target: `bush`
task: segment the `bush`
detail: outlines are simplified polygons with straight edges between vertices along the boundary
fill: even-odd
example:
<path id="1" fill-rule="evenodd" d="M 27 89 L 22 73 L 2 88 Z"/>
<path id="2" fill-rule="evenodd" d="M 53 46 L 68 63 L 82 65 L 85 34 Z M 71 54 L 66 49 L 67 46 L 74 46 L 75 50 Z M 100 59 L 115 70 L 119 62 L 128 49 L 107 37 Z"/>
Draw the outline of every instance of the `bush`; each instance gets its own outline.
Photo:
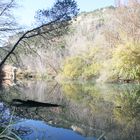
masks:
<path id="1" fill-rule="evenodd" d="M 139 43 L 135 43 L 131 42 L 130 43 L 126 43 L 128 44 L 118 46 L 113 52 L 112 60 L 113 64 L 114 73 L 117 74 L 119 79 L 121 79 L 140 80 L 140 45 Z"/>
<path id="2" fill-rule="evenodd" d="M 73 79 L 71 80 L 77 79 L 82 75 L 84 64 L 85 66 L 85 63 L 84 59 L 80 58 L 82 57 L 77 56 L 75 57 L 67 58 L 65 62 L 64 61 L 63 73 L 64 77 L 65 77 L 69 79 Z"/>
<path id="3" fill-rule="evenodd" d="M 62 75 L 66 78 L 72 80 L 82 79 L 83 80 L 91 80 L 91 79 L 99 74 L 100 68 L 101 67 L 99 63 L 97 62 L 96 57 L 97 49 L 95 48 L 91 50 L 87 53 L 88 52 L 83 53 L 81 56 L 76 56 L 68 58 L 66 60 L 64 63 L 63 69 L 62 71 Z"/>
<path id="4" fill-rule="evenodd" d="M 87 80 L 91 79 L 99 74 L 100 68 L 101 67 L 99 63 L 95 62 L 96 63 L 93 63 L 85 67 L 82 74 L 82 77 Z"/>

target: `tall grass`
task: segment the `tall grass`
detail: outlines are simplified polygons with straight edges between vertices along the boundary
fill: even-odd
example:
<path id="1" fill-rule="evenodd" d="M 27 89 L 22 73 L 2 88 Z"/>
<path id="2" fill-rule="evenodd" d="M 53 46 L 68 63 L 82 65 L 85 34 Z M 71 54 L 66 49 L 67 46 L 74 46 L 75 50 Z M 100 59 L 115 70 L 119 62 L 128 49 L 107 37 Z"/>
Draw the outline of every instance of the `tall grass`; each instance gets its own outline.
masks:
<path id="1" fill-rule="evenodd" d="M 14 111 L 13 111 L 12 115 L 10 117 L 9 123 L 2 126 L 0 126 L 0 139 L 7 140 L 21 140 L 19 136 L 14 132 L 13 131 L 11 127 L 12 126 L 12 122 Z"/>

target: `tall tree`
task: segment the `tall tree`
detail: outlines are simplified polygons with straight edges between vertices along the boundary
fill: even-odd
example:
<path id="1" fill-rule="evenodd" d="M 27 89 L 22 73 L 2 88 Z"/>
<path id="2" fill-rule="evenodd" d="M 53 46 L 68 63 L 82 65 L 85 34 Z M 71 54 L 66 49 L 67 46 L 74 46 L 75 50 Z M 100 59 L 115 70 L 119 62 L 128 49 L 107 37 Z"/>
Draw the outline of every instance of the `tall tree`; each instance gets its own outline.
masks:
<path id="1" fill-rule="evenodd" d="M 79 10 L 77 8 L 77 2 L 76 4 L 75 0 L 56 0 L 56 1 L 53 6 L 53 7 L 48 10 L 42 10 L 38 11 L 36 18 L 38 19 L 39 23 L 40 23 L 38 27 L 34 28 L 23 33 L 21 33 L 19 38 L 13 46 L 12 48 L 3 59 L 0 63 L 0 67 L 1 67 L 14 51 L 18 46 L 20 44 L 27 41 L 29 39 L 35 37 L 40 36 L 46 39 L 47 40 L 51 40 L 51 39 L 56 37 L 61 36 L 67 32 L 69 24 L 71 23 L 71 19 L 75 17 L 77 14 Z M 10 1 L 12 2 L 14 0 Z"/>

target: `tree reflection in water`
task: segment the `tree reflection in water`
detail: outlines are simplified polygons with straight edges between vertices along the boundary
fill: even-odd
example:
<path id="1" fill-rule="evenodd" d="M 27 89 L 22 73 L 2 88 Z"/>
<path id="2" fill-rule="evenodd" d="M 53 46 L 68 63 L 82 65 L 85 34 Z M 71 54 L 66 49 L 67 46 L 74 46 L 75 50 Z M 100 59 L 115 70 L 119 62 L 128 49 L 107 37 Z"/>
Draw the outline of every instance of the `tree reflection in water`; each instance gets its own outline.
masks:
<path id="1" fill-rule="evenodd" d="M 95 124 L 91 125 L 95 128 L 99 128 L 105 130 L 106 134 L 109 139 L 121 139 L 130 139 L 135 140 L 140 139 L 140 119 L 139 121 L 140 115 L 140 86 L 138 85 L 120 85 L 114 84 L 106 85 L 102 85 L 80 84 L 66 84 L 64 85 L 63 86 L 63 92 L 66 96 L 72 102 L 74 102 L 80 106 L 84 105 L 83 106 L 83 112 L 84 108 L 84 107 L 88 107 L 89 111 L 85 113 L 89 118 L 84 120 L 90 120 L 90 121 L 88 125 L 90 125 L 94 122 Z M 80 113 L 81 115 L 84 116 L 83 113 Z"/>
<path id="2" fill-rule="evenodd" d="M 64 107 L 56 107 L 50 108 L 38 106 L 39 107 L 15 107 L 15 114 L 23 118 L 42 120 L 53 126 L 58 127 L 67 128 L 72 130 L 86 137 L 93 136 L 98 138 L 103 135 L 104 139 L 106 137 L 107 140 L 123 140 L 127 139 L 132 140 L 136 140 L 140 139 L 140 120 L 139 122 L 140 114 L 140 85 L 116 85 L 118 84 L 101 85 L 76 83 L 62 84 L 61 85 L 53 83 L 50 84 L 42 82 L 34 82 L 30 83 L 27 83 L 26 86 L 20 87 L 21 88 L 16 87 L 16 91 L 14 88 L 7 90 L 10 92 L 3 92 L 2 96 L 2 100 L 3 100 L 9 104 L 14 99 L 18 99 L 28 101 L 26 100 L 31 100 L 46 103 L 58 104 Z M 12 111 L 13 106 L 9 106 Z"/>

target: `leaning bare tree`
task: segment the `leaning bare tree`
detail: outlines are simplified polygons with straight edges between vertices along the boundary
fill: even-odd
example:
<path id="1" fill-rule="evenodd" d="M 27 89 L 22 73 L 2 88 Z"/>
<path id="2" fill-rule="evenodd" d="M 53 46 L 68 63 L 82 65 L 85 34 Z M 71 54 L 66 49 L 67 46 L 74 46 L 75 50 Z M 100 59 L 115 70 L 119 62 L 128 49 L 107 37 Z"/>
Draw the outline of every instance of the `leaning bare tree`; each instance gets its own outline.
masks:
<path id="1" fill-rule="evenodd" d="M 5 47 L 4 46 L 6 45 L 4 44 L 8 37 L 14 33 L 19 30 L 19 27 L 18 27 L 12 14 L 12 9 L 16 7 L 15 1 L 13 0 L 1 0 L 0 3 L 0 58 L 2 61 L 3 56 L 7 54 L 5 53 L 8 53 L 8 49 Z"/>
<path id="2" fill-rule="evenodd" d="M 39 22 L 40 23 L 38 27 L 34 28 L 23 33 L 20 33 L 19 36 L 20 36 L 19 39 L 18 38 L 16 42 L 11 48 L 11 49 L 6 55 L 0 63 L 0 67 L 1 67 L 15 50 L 17 47 L 23 43 L 26 43 L 28 40 L 29 39 L 33 38 L 38 37 L 38 36 L 43 38 L 46 40 L 53 40 L 54 42 L 54 38 L 57 39 L 57 37 L 61 36 L 67 32 L 68 31 L 68 27 L 71 22 L 72 18 L 76 16 L 78 12 L 77 5 L 78 4 L 74 1 L 76 0 L 57 0 L 52 8 L 48 10 L 42 10 L 38 11 L 37 16 L 37 18 Z M 13 0 L 11 2 L 12 4 Z"/>

